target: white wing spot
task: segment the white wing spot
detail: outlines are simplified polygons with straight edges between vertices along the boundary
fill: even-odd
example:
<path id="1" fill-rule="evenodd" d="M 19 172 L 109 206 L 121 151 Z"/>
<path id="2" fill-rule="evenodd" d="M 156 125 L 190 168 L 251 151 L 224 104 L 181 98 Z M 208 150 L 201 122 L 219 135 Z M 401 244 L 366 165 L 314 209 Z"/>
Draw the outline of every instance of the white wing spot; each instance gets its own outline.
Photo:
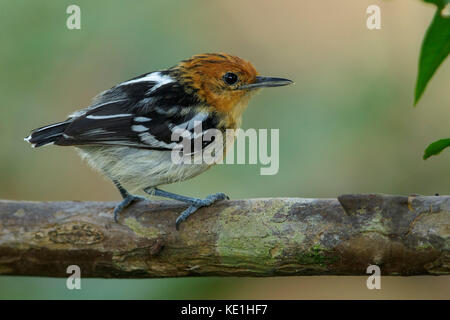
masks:
<path id="1" fill-rule="evenodd" d="M 144 82 L 155 82 L 155 85 L 149 90 L 149 94 L 150 93 L 154 91 L 158 88 L 164 85 L 175 81 L 169 76 L 165 75 L 163 75 L 159 72 L 154 72 L 149 74 L 148 74 L 143 77 L 128 81 L 119 84 L 119 86 L 133 84 L 133 83 Z"/>
<path id="2" fill-rule="evenodd" d="M 201 125 L 202 121 L 203 121 L 208 118 L 208 113 L 204 112 L 201 112 L 197 114 L 192 118 L 190 120 L 175 126 L 173 124 L 169 124 L 168 127 L 172 130 L 170 131 L 175 132 L 175 130 L 191 130 L 195 127 Z"/>
<path id="3" fill-rule="evenodd" d="M 148 128 L 142 125 L 133 125 L 132 124 L 131 129 L 136 132 L 141 132 L 148 131 Z"/>
<path id="4" fill-rule="evenodd" d="M 87 119 L 99 120 L 102 119 L 109 119 L 113 118 L 128 117 L 133 115 L 131 114 L 114 114 L 112 115 L 106 115 L 102 116 L 90 115 L 86 116 Z"/>
<path id="5" fill-rule="evenodd" d="M 157 140 L 154 136 L 147 132 L 146 132 L 139 134 L 139 138 L 140 137 L 142 141 L 150 145 L 150 146 L 166 148 L 173 148 L 178 144 L 174 142 L 168 144 L 162 141 Z"/>
<path id="6" fill-rule="evenodd" d="M 151 118 L 143 117 L 135 117 L 134 120 L 136 122 L 147 122 L 152 120 Z"/>

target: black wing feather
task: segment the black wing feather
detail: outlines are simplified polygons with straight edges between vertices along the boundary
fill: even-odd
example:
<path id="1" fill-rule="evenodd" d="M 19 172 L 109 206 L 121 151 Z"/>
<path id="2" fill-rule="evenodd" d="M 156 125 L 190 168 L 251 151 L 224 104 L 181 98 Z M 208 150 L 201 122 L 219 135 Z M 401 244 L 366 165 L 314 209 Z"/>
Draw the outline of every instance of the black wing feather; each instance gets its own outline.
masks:
<path id="1" fill-rule="evenodd" d="M 177 144 L 171 139 L 174 128 L 181 126 L 194 134 L 194 129 L 191 122 L 195 120 L 201 121 L 202 131 L 217 127 L 218 122 L 213 113 L 201 113 L 195 112 L 195 107 L 199 103 L 193 96 L 189 95 L 175 82 L 164 85 L 153 91 L 150 89 L 156 84 L 153 82 L 138 82 L 127 85 L 117 86 L 103 93 L 96 106 L 92 107 L 84 114 L 74 118 L 61 137 L 54 143 L 58 145 L 118 145 L 157 150 L 172 150 Z M 210 143 L 206 142 L 203 147 Z M 187 112 L 185 108 L 190 108 Z M 110 102 L 104 100 L 113 100 Z"/>

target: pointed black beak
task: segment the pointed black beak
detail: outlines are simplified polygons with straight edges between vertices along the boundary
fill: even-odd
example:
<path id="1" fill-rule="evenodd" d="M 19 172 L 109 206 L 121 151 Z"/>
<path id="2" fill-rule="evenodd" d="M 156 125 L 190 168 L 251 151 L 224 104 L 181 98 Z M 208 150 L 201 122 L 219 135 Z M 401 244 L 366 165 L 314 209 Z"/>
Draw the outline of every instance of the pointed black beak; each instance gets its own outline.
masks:
<path id="1" fill-rule="evenodd" d="M 265 77 L 257 76 L 256 78 L 256 82 L 253 83 L 240 86 L 239 89 L 254 89 L 266 87 L 273 87 L 284 86 L 289 85 L 294 83 L 294 82 L 288 79 L 273 77 Z"/>

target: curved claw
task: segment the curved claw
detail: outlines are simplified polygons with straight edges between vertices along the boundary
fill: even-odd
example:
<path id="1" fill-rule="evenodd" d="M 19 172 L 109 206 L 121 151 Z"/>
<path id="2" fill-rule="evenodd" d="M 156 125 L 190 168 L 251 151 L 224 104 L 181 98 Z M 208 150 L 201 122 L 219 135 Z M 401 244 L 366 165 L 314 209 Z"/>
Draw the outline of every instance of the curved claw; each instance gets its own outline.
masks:
<path id="1" fill-rule="evenodd" d="M 136 201 L 147 200 L 145 197 L 138 196 L 132 195 L 128 195 L 115 207 L 114 212 L 114 220 L 117 224 L 118 222 L 119 216 L 122 211 L 134 202 Z"/>
<path id="2" fill-rule="evenodd" d="M 179 230 L 179 225 L 180 227 L 181 222 L 185 221 L 188 217 L 198 210 L 198 209 L 202 207 L 200 206 L 191 205 L 184 211 L 179 215 L 175 222 L 176 230 Z"/>
<path id="3" fill-rule="evenodd" d="M 180 224 L 199 209 L 199 208 L 211 205 L 217 201 L 224 200 L 229 200 L 229 198 L 226 194 L 222 193 L 215 193 L 217 194 L 212 194 L 208 196 L 204 199 L 196 201 L 196 204 L 194 205 L 189 206 L 186 210 L 181 213 L 176 220 L 175 227 L 176 225 L 176 230 L 180 230 L 179 229 Z"/>

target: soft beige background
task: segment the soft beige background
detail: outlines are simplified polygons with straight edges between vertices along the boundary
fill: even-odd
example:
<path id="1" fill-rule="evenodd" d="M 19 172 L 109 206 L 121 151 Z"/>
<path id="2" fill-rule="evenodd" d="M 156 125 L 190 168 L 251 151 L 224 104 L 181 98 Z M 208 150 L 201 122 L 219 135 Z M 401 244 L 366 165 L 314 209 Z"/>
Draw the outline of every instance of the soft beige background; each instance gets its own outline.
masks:
<path id="1" fill-rule="evenodd" d="M 83 164 L 72 149 L 51 147 L 33 150 L 22 140 L 32 128 L 61 120 L 73 110 L 86 106 L 95 94 L 120 82 L 145 72 L 167 67 L 195 53 L 223 51 L 239 55 L 252 61 L 262 74 L 292 78 L 296 86 L 265 91 L 253 99 L 244 119 L 243 128 L 280 128 L 280 172 L 274 176 L 259 176 L 259 166 L 219 166 L 191 181 L 167 187 L 167 190 L 198 196 L 221 191 L 235 198 L 281 196 L 312 197 L 331 197 L 350 192 L 416 193 L 423 194 L 450 194 L 450 151 L 426 161 L 421 159 L 424 148 L 433 140 L 450 136 L 450 63 L 446 61 L 436 74 L 418 107 L 412 108 L 413 94 L 420 44 L 435 7 L 420 1 L 403 0 L 291 1 L 129 1 L 22 1 L 0 0 L 0 198 L 35 200 L 119 200 L 119 195 L 112 185 Z M 81 292 L 65 290 L 65 279 L 0 277 L 0 298 L 318 298 L 445 298 L 450 299 L 450 277 L 382 278 L 382 291 L 367 290 L 365 277 L 309 277 L 261 279 L 209 278 L 138 280 L 83 280 Z M 66 6 L 76 3 L 81 6 L 82 30 L 70 31 L 65 28 Z M 382 30 L 370 31 L 365 27 L 366 9 L 369 4 L 379 4 L 382 12 Z"/>

